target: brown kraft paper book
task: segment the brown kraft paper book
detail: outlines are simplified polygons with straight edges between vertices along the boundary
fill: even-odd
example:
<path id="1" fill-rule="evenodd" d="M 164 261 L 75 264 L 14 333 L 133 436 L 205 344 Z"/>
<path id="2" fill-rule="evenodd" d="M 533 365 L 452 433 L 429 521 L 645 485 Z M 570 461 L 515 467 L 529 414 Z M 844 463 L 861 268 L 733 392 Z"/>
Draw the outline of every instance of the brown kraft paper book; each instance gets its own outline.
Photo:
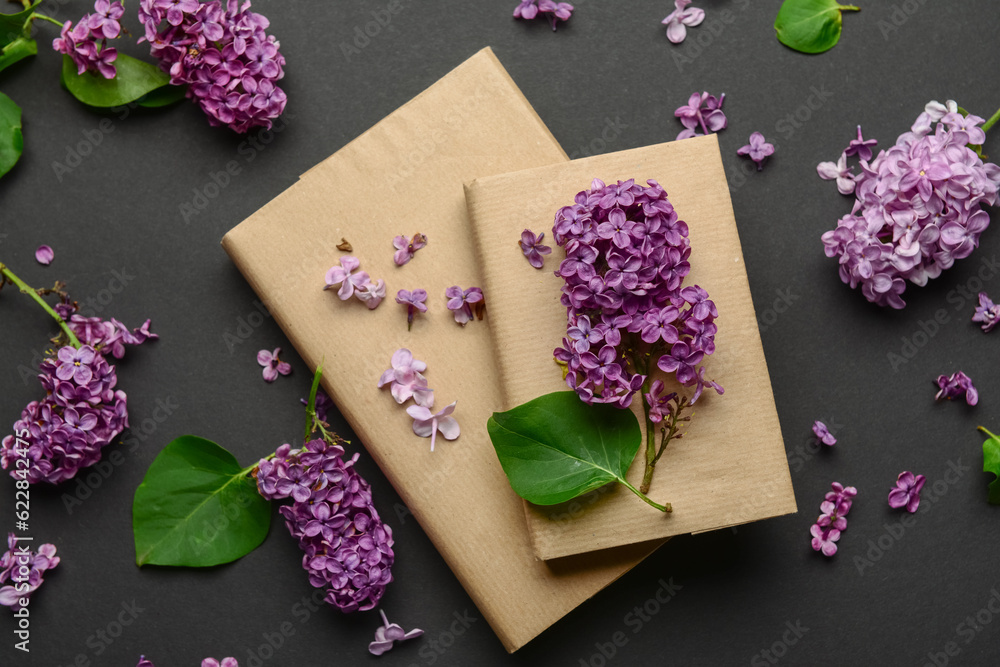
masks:
<path id="1" fill-rule="evenodd" d="M 307 173 L 292 187 L 224 236 L 223 246 L 311 369 L 324 362 L 323 385 L 364 446 L 388 478 L 507 649 L 516 650 L 639 562 L 661 544 L 660 540 L 548 564 L 533 557 L 520 500 L 510 489 L 486 433 L 487 418 L 502 404 L 489 327 L 492 317 L 460 327 L 445 306 L 446 287 L 479 285 L 481 279 L 468 226 L 463 183 L 477 177 L 554 163 L 568 158 L 489 49 L 484 49 L 403 107 Z M 450 443 L 439 436 L 434 453 L 429 451 L 430 441 L 413 435 L 410 417 L 377 382 L 395 350 L 403 346 L 428 365 L 426 376 L 435 393 L 434 412 L 456 400 L 461 436 Z M 335 290 L 323 291 L 324 274 L 346 254 L 335 249 L 343 236 L 350 242 L 363 270 L 387 282 L 387 299 L 371 312 L 357 299 L 339 301 Z M 430 241 L 403 268 L 393 265 L 393 236 L 425 233 Z M 427 289 L 428 312 L 417 316 L 408 333 L 405 308 L 393 302 L 397 289 Z"/>
<path id="2" fill-rule="evenodd" d="M 649 496 L 657 502 L 672 502 L 673 512 L 667 515 L 652 508 L 619 484 L 592 491 L 567 525 L 565 504 L 545 507 L 524 503 L 535 554 L 544 560 L 635 543 L 644 540 L 717 529 L 795 512 L 796 506 L 779 425 L 727 185 L 715 134 L 530 169 L 519 173 L 483 177 L 466 185 L 466 196 L 479 256 L 506 410 L 548 393 L 569 390 L 552 355 L 566 333 L 566 308 L 560 304 L 562 279 L 553 274 L 566 254 L 550 238 L 555 213 L 598 177 L 608 183 L 633 178 L 644 187 L 648 178 L 660 182 L 679 215 L 690 226 L 691 270 L 683 285 L 701 285 L 718 306 L 717 352 L 705 358 L 706 375 L 726 388 L 721 397 L 709 388 L 697 402 L 683 439 L 671 441 L 656 467 Z M 529 266 L 517 243 L 524 228 L 545 234 L 553 249 L 541 271 Z M 644 471 L 644 441 L 627 477 L 638 488 Z M 645 431 L 641 396 L 631 405 Z M 669 391 L 679 390 L 676 381 L 666 383 Z"/>

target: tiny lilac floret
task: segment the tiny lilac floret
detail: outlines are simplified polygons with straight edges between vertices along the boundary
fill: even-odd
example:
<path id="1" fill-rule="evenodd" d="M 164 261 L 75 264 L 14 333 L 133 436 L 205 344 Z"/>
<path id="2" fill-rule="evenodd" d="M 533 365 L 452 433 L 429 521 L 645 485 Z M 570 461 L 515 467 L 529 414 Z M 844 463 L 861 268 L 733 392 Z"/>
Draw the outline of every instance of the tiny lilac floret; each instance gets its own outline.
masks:
<path id="1" fill-rule="evenodd" d="M 855 190 L 856 184 L 855 178 L 851 170 L 852 168 L 847 165 L 847 156 L 844 152 L 840 157 L 837 163 L 829 162 L 822 162 L 817 167 L 817 172 L 820 177 L 825 180 L 836 180 L 838 189 L 841 194 L 846 195 L 852 194 Z"/>
<path id="2" fill-rule="evenodd" d="M 447 299 L 447 308 L 453 312 L 455 321 L 460 325 L 464 326 L 473 319 L 473 307 L 475 306 L 477 310 L 482 307 L 484 296 L 482 290 L 478 287 L 471 287 L 464 290 L 460 287 L 456 285 L 446 289 L 445 295 Z"/>
<path id="3" fill-rule="evenodd" d="M 512 13 L 514 17 L 528 20 L 536 18 L 540 15 L 549 19 L 552 29 L 556 30 L 558 20 L 566 21 L 570 18 L 574 8 L 571 4 L 564 2 L 557 2 L 553 0 L 521 0 Z"/>
<path id="4" fill-rule="evenodd" d="M 201 667 L 239 667 L 238 662 L 234 657 L 226 657 L 219 661 L 214 658 L 206 658 L 201 662 Z"/>
<path id="5" fill-rule="evenodd" d="M 56 556 L 56 547 L 51 544 L 42 544 L 37 551 L 31 551 L 31 542 L 20 542 L 12 531 L 7 538 L 8 549 L 0 558 L 0 605 L 16 610 L 24 609 L 30 602 L 29 598 L 42 585 L 44 573 L 56 567 L 60 562 L 60 557 Z"/>
<path id="6" fill-rule="evenodd" d="M 861 125 L 857 125 L 857 139 L 850 141 L 848 148 L 844 151 L 844 155 L 849 156 L 857 155 L 858 158 L 865 161 L 870 161 L 873 153 L 871 148 L 878 144 L 876 139 L 863 140 Z"/>
<path id="7" fill-rule="evenodd" d="M 36 261 L 40 264 L 48 266 L 54 260 L 54 251 L 49 245 L 40 245 L 36 250 L 35 255 Z"/>
<path id="8" fill-rule="evenodd" d="M 920 501 L 920 493 L 924 485 L 926 480 L 924 475 L 915 475 L 909 471 L 905 471 L 899 474 L 895 487 L 888 493 L 888 503 L 890 507 L 895 508 L 905 507 L 909 513 L 914 513 L 918 509 Z"/>
<path id="9" fill-rule="evenodd" d="M 460 427 L 456 419 L 450 415 L 454 412 L 457 400 L 447 406 L 437 413 L 431 413 L 428 408 L 420 405 L 411 406 L 407 408 L 408 415 L 414 419 L 412 427 L 415 434 L 422 438 L 431 437 L 430 451 L 434 452 L 436 435 L 438 431 L 449 441 L 454 440 L 460 436 Z"/>
<path id="10" fill-rule="evenodd" d="M 426 300 L 428 296 L 426 290 L 418 289 L 411 291 L 402 289 L 397 292 L 395 299 L 396 303 L 407 306 L 407 315 L 408 331 L 412 330 L 412 324 L 417 312 L 427 312 Z"/>
<path id="11" fill-rule="evenodd" d="M 379 610 L 384 624 L 375 630 L 375 640 L 369 644 L 369 651 L 374 655 L 381 655 L 392 649 L 395 642 L 408 640 L 422 635 L 424 630 L 416 629 L 406 632 L 397 624 L 389 622 L 384 611 Z"/>
<path id="12" fill-rule="evenodd" d="M 978 401 L 978 392 L 972 382 L 971 378 L 962 372 L 958 371 L 950 376 L 940 375 L 936 380 L 939 390 L 935 396 L 935 400 L 939 400 L 944 399 L 949 400 L 964 397 L 968 405 L 975 406 Z"/>
<path id="13" fill-rule="evenodd" d="M 275 381 L 279 374 L 287 376 L 292 372 L 291 365 L 286 362 L 280 361 L 279 356 L 282 348 L 278 347 L 271 351 L 264 349 L 258 351 L 257 356 L 258 364 L 263 367 L 262 375 L 264 380 L 270 383 Z"/>
<path id="14" fill-rule="evenodd" d="M 819 440 L 819 441 L 828 446 L 834 445 L 837 441 L 833 434 L 829 431 L 827 426 L 823 422 L 816 420 L 811 428 L 813 432 Z"/>
<path id="15" fill-rule="evenodd" d="M 421 373 L 427 369 L 426 363 L 415 359 L 410 351 L 405 348 L 400 348 L 391 357 L 391 368 L 384 371 L 377 384 L 378 389 L 389 384 L 391 393 L 396 402 L 401 405 L 412 397 L 417 406 L 431 407 L 434 401 L 433 390 L 428 388 L 426 379 Z"/>
<path id="16" fill-rule="evenodd" d="M 702 93 L 693 93 L 690 97 L 687 105 L 682 106 L 675 110 L 675 115 L 686 129 L 677 135 L 677 140 L 706 135 L 712 132 L 718 132 L 727 127 L 729 121 L 722 110 L 725 97 L 725 93 L 717 98 L 703 91 Z"/>
<path id="17" fill-rule="evenodd" d="M 370 281 L 365 283 L 356 289 L 355 294 L 356 298 L 365 303 L 369 310 L 374 310 L 382 302 L 386 295 L 386 287 L 383 278 L 376 281 Z"/>
<path id="18" fill-rule="evenodd" d="M 989 297 L 986 292 L 980 292 L 978 295 L 979 302 L 971 321 L 981 323 L 981 327 L 984 332 L 990 332 L 1000 320 L 1000 305 L 995 304 Z"/>
<path id="19" fill-rule="evenodd" d="M 531 230 L 526 229 L 521 233 L 521 238 L 518 243 L 524 255 L 532 266 L 537 269 L 543 269 L 544 258 L 543 255 L 549 255 L 552 251 L 551 247 L 542 244 L 545 234 L 544 232 L 536 236 Z"/>
<path id="20" fill-rule="evenodd" d="M 338 295 L 341 300 L 348 300 L 354 295 L 354 291 L 370 282 L 369 273 L 362 271 L 355 273 L 360 267 L 360 260 L 353 256 L 345 256 L 340 258 L 340 266 L 335 266 L 329 269 L 326 274 L 324 291 L 339 285 Z"/>
<path id="21" fill-rule="evenodd" d="M 700 25 L 706 16 L 704 10 L 699 8 L 687 8 L 693 0 L 675 0 L 675 10 L 660 22 L 667 26 L 666 35 L 669 41 L 675 44 L 683 42 L 686 37 L 688 27 L 694 27 Z"/>
<path id="22" fill-rule="evenodd" d="M 394 263 L 398 266 L 402 266 L 409 262 L 413 257 L 416 251 L 426 246 L 428 241 L 427 236 L 418 232 L 413 236 L 412 240 L 406 236 L 400 235 L 393 238 L 393 247 L 397 250 L 394 254 Z"/>
<path id="23" fill-rule="evenodd" d="M 748 144 L 738 149 L 737 154 L 743 156 L 748 156 L 756 163 L 758 171 L 762 170 L 764 160 L 775 152 L 774 146 L 766 141 L 761 132 L 753 132 L 750 136 Z"/>

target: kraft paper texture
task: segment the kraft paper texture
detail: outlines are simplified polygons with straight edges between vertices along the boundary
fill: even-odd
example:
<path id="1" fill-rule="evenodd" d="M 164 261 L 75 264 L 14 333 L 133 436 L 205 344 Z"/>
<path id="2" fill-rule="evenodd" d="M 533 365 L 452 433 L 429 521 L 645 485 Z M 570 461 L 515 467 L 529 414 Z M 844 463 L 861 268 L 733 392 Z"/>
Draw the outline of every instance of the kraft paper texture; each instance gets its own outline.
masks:
<path id="1" fill-rule="evenodd" d="M 657 180 L 690 230 L 691 270 L 683 284 L 703 286 L 719 309 L 716 353 L 705 358 L 706 375 L 726 388 L 724 396 L 707 389 L 697 403 L 683 439 L 672 441 L 657 464 L 649 495 L 656 502 L 672 502 L 673 514 L 662 514 L 620 485 L 610 485 L 572 502 L 547 508 L 524 503 L 535 554 L 546 560 L 659 538 L 718 529 L 795 512 L 796 504 L 726 180 L 715 134 L 540 167 L 510 174 L 479 178 L 465 188 L 479 256 L 501 381 L 504 410 L 550 392 L 568 390 L 552 354 L 566 333 L 566 309 L 560 303 L 562 280 L 553 273 L 566 254 L 550 238 L 555 211 L 574 202 L 575 193 L 587 189 L 595 177 L 611 183 L 632 178 L 644 186 L 647 178 Z M 517 243 L 524 228 L 543 233 L 553 249 L 541 271 L 530 267 Z M 638 488 L 644 471 L 644 443 L 627 477 Z M 631 406 L 645 431 L 640 397 Z M 674 381 L 669 390 L 683 390 Z"/>
<path id="2" fill-rule="evenodd" d="M 462 183 L 474 178 L 565 161 L 566 156 L 489 49 L 484 49 L 437 83 L 306 174 L 295 185 L 224 236 L 223 246 L 311 369 L 324 362 L 323 386 L 509 651 L 517 649 L 635 565 L 661 544 L 661 540 L 548 563 L 535 559 L 526 527 L 522 503 L 509 487 L 487 435 L 486 421 L 502 402 L 491 334 L 492 315 L 461 328 L 445 306 L 445 288 L 482 284 L 468 223 Z M 451 443 L 440 437 L 432 454 L 429 441 L 412 434 L 410 417 L 377 382 L 395 350 L 404 346 L 429 365 L 426 376 L 436 395 L 435 411 L 456 400 L 462 435 Z M 323 291 L 324 274 L 345 255 L 334 247 L 345 236 L 364 270 L 386 282 L 388 298 L 373 312 L 357 299 L 339 301 L 335 290 Z M 429 312 L 418 316 L 408 333 L 404 308 L 393 301 L 397 289 L 427 289 Z M 430 241 L 403 267 L 394 266 L 392 238 L 424 232 Z M 391 513 L 375 499 L 382 516 L 392 524 Z"/>

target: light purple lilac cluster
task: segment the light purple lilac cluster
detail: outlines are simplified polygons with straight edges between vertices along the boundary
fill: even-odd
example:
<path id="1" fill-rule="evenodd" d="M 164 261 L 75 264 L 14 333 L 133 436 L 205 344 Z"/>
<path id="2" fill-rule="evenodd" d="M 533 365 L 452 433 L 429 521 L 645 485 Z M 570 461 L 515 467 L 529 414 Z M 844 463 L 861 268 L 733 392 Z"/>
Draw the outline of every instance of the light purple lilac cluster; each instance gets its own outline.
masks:
<path id="1" fill-rule="evenodd" d="M 106 79 L 113 79 L 117 73 L 114 63 L 117 58 L 117 49 L 107 46 L 107 40 L 119 38 L 121 31 L 120 20 L 124 12 L 123 3 L 119 0 L 96 0 L 93 14 L 84 14 L 74 26 L 72 21 L 66 21 L 62 28 L 60 37 L 53 40 L 52 45 L 54 50 L 70 57 L 81 75 L 88 71 L 98 73 Z"/>
<path id="2" fill-rule="evenodd" d="M 236 0 L 201 2 L 197 0 L 140 0 L 138 14 L 146 32 L 139 41 L 149 41 L 151 54 L 159 61 L 160 68 L 171 75 L 170 83 L 176 85 L 189 84 L 187 95 L 207 114 L 211 125 L 226 125 L 237 132 L 244 133 L 255 127 L 271 128 L 273 120 L 283 113 L 287 99 L 286 94 L 276 84 L 284 75 L 285 60 L 279 50 L 279 41 L 265 32 L 269 25 L 268 18 L 249 10 L 252 3 Z"/>
<path id="3" fill-rule="evenodd" d="M 973 251 L 991 219 L 982 204 L 996 205 L 1000 186 L 1000 166 L 984 162 L 970 146 L 984 142 L 983 118 L 960 113 L 951 101 L 948 106 L 931 101 L 908 133 L 901 134 L 893 147 L 881 152 L 870 162 L 872 140 L 863 141 L 860 132 L 836 165 L 824 163 L 817 169 L 822 177 L 837 180 L 840 193 L 856 195 L 853 211 L 839 220 L 836 228 L 821 235 L 827 257 L 838 258 L 841 281 L 861 290 L 868 301 L 898 309 L 906 306 L 902 296 L 908 281 L 921 287 Z M 852 153 L 860 159 L 860 173 L 855 176 L 846 163 Z"/>
<path id="4" fill-rule="evenodd" d="M 687 224 L 679 219 L 663 188 L 654 180 L 647 180 L 647 187 L 638 186 L 633 179 L 608 185 L 596 178 L 589 189 L 576 194 L 575 203 L 558 210 L 553 230 L 555 240 L 567 253 L 555 274 L 564 279 L 561 301 L 568 311 L 567 334 L 553 355 L 569 369 L 565 381 L 587 403 L 609 403 L 626 408 L 646 381 L 652 362 L 663 372 L 675 374 L 679 384 L 695 387 L 692 405 L 707 385 L 722 393 L 722 387 L 704 378 L 703 358 L 715 351 L 717 308 L 705 290 L 698 286 L 682 286 L 689 269 L 690 247 Z M 644 342 L 651 361 L 641 365 L 623 350 L 638 349 Z"/>
<path id="5" fill-rule="evenodd" d="M 832 491 L 827 493 L 824 501 L 820 506 L 821 514 L 810 530 L 812 537 L 812 548 L 816 551 L 821 551 L 825 556 L 830 557 L 836 553 L 838 548 L 836 543 L 847 526 L 846 516 L 852 507 L 854 497 L 858 494 L 855 487 L 845 487 L 837 482 L 832 482 Z"/>
<path id="6" fill-rule="evenodd" d="M 292 505 L 282 505 L 279 510 L 286 521 L 287 528 L 304 552 L 303 563 L 312 586 L 327 589 L 326 601 L 346 613 L 374 608 L 383 595 L 386 585 L 392 581 L 391 568 L 394 559 L 392 530 L 381 519 L 373 504 L 370 486 L 353 467 L 359 455 L 346 459 L 342 445 L 318 439 L 307 442 L 301 449 L 293 449 L 287 443 L 278 448 L 273 459 L 260 460 L 257 476 L 258 491 L 268 500 L 292 499 Z"/>
<path id="7" fill-rule="evenodd" d="M 345 256 L 340 259 L 340 266 L 331 267 L 326 274 L 324 290 L 328 290 L 339 285 L 338 296 L 341 300 L 347 300 L 354 296 L 365 304 L 371 310 L 375 309 L 386 296 L 386 287 L 383 279 L 372 281 L 368 273 L 360 270 L 360 260 L 353 256 Z"/>
<path id="8" fill-rule="evenodd" d="M 429 411 L 434 403 L 434 391 L 427 386 L 427 381 L 423 373 L 427 368 L 426 362 L 415 359 L 409 349 L 401 348 L 392 355 L 390 368 L 383 372 L 377 384 L 378 389 L 390 385 L 390 392 L 397 403 L 401 405 L 412 398 L 415 404 L 407 408 L 408 415 L 414 420 L 412 426 L 414 433 L 420 437 L 431 438 L 431 451 L 435 451 L 436 435 L 439 430 L 446 440 L 456 440 L 460 434 L 460 427 L 453 415 L 457 400 L 436 413 Z"/>
<path id="9" fill-rule="evenodd" d="M 565 2 L 557 2 L 553 0 L 521 0 L 512 13 L 514 17 L 529 20 L 533 19 L 540 15 L 547 17 L 554 31 L 556 30 L 558 21 L 568 21 L 574 9 L 573 5 Z"/>
<path id="10" fill-rule="evenodd" d="M 36 553 L 26 545 L 19 545 L 15 533 L 9 533 L 7 540 L 8 549 L 0 558 L 0 605 L 13 609 L 20 609 L 26 606 L 31 595 L 42 585 L 44 573 L 56 567 L 60 561 L 53 544 L 42 544 Z"/>
<path id="11" fill-rule="evenodd" d="M 0 466 L 9 470 L 12 477 L 34 483 L 41 481 L 56 484 L 76 476 L 77 471 L 99 462 L 102 448 L 111 442 L 128 424 L 126 393 L 116 389 L 117 379 L 115 367 L 106 360 L 107 354 L 119 359 L 124 355 L 126 345 L 137 345 L 158 337 L 149 331 L 149 319 L 138 329 L 130 330 L 114 317 L 106 321 L 96 317 L 84 317 L 76 313 L 77 304 L 68 300 L 53 307 L 83 344 L 79 349 L 67 344 L 42 361 L 38 378 L 47 395 L 42 400 L 29 402 L 13 427 L 14 435 L 7 435 L 0 443 Z"/>
<path id="12" fill-rule="evenodd" d="M 964 397 L 968 405 L 975 406 L 978 402 L 978 392 L 972 382 L 971 378 L 963 372 L 959 371 L 949 376 L 941 375 L 935 380 L 940 390 L 935 394 L 935 400 L 939 400 L 943 399 L 950 400 Z"/>

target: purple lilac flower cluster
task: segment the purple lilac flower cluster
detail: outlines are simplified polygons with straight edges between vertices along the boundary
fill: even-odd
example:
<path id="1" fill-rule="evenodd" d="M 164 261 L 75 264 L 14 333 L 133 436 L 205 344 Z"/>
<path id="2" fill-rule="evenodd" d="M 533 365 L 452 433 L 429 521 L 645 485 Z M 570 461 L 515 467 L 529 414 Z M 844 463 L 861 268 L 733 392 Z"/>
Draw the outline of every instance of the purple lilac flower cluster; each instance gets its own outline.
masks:
<path id="1" fill-rule="evenodd" d="M 978 392 L 972 382 L 971 378 L 963 372 L 959 371 L 949 376 L 941 375 L 935 380 L 940 390 L 935 394 L 935 400 L 960 398 L 964 397 L 968 405 L 975 406 L 978 402 Z"/>
<path id="2" fill-rule="evenodd" d="M 612 403 L 625 409 L 646 381 L 650 367 L 637 368 L 636 361 L 625 356 L 624 347 L 637 348 L 643 341 L 660 370 L 675 374 L 681 385 L 695 386 L 694 403 L 706 385 L 722 393 L 722 388 L 704 378 L 703 358 L 715 351 L 717 308 L 700 286 L 681 286 L 689 270 L 690 247 L 687 224 L 679 219 L 663 188 L 655 180 L 647 180 L 648 187 L 639 186 L 632 179 L 609 185 L 595 178 L 590 189 L 577 194 L 575 204 L 561 208 L 556 214 L 553 235 L 567 253 L 555 274 L 565 279 L 561 300 L 568 313 L 567 334 L 553 355 L 568 367 L 567 383 L 587 403 Z"/>
<path id="3" fill-rule="evenodd" d="M 81 75 L 88 71 L 98 73 L 106 79 L 113 79 L 117 74 L 114 62 L 118 56 L 116 48 L 107 46 L 107 40 L 119 38 L 121 31 L 120 20 L 124 12 L 123 3 L 119 0 L 96 0 L 93 14 L 84 14 L 74 26 L 72 21 L 66 21 L 62 28 L 61 36 L 53 40 L 52 45 L 54 50 L 70 57 Z"/>
<path id="4" fill-rule="evenodd" d="M 549 20 L 554 32 L 559 20 L 566 21 L 570 18 L 574 9 L 573 5 L 565 2 L 557 2 L 553 0 L 521 0 L 512 13 L 514 17 L 529 20 L 533 19 L 540 15 L 546 16 Z"/>
<path id="5" fill-rule="evenodd" d="M 138 14 L 146 33 L 139 41 L 149 41 L 152 55 L 158 60 L 161 68 L 171 75 L 170 83 L 176 85 L 189 84 L 187 96 L 198 104 L 213 125 L 227 125 L 236 132 L 244 133 L 255 127 L 271 128 L 273 120 L 283 112 L 287 99 L 283 90 L 275 84 L 284 76 L 285 60 L 279 50 L 279 42 L 265 31 L 269 25 L 268 18 L 248 10 L 252 3 L 236 0 L 201 2 L 197 0 L 140 0 Z"/>
<path id="6" fill-rule="evenodd" d="M 27 546 L 19 546 L 15 533 L 9 533 L 7 539 L 8 549 L 0 558 L 0 605 L 13 609 L 25 608 L 30 597 L 43 583 L 43 576 L 46 571 L 55 568 L 60 562 L 53 544 L 42 544 L 36 553 Z"/>
<path id="7" fill-rule="evenodd" d="M 827 493 L 824 501 L 821 505 L 821 514 L 810 530 L 812 537 L 812 548 L 816 551 L 821 551 L 824 555 L 829 557 L 834 555 L 838 548 L 836 543 L 847 526 L 846 516 L 852 507 L 854 497 L 858 494 L 855 487 L 845 487 L 837 482 L 832 482 L 832 491 Z"/>
<path id="8" fill-rule="evenodd" d="M 383 595 L 386 585 L 392 581 L 391 568 L 394 559 L 392 530 L 382 522 L 373 504 L 370 486 L 353 467 L 359 455 L 346 459 L 342 445 L 315 439 L 294 450 L 287 443 L 278 448 L 273 459 L 260 460 L 257 477 L 258 491 L 268 500 L 291 498 L 293 503 L 280 508 L 288 529 L 304 551 L 303 566 L 309 573 L 309 581 L 314 587 L 327 589 L 326 601 L 346 613 L 374 608 Z"/>
<path id="9" fill-rule="evenodd" d="M 149 331 L 150 319 L 137 329 L 130 330 L 114 317 L 106 321 L 96 317 L 84 317 L 76 313 L 77 304 L 67 300 L 53 307 L 83 344 L 79 349 L 67 344 L 42 361 L 38 378 L 47 396 L 27 404 L 13 428 L 15 435 L 7 435 L 0 444 L 0 467 L 11 470 L 10 476 L 33 483 L 43 481 L 56 484 L 71 478 L 81 469 L 99 462 L 102 449 L 128 425 L 126 393 L 115 389 L 117 382 L 115 366 L 105 359 L 109 354 L 118 359 L 124 357 L 125 345 L 137 345 L 158 337 Z"/>
<path id="10" fill-rule="evenodd" d="M 847 166 L 847 151 L 836 166 L 824 162 L 819 173 L 830 172 L 824 177 L 837 178 L 840 191 L 856 195 L 853 211 L 839 220 L 836 228 L 821 235 L 827 257 L 838 257 L 841 281 L 861 290 L 868 301 L 898 309 L 906 306 L 902 296 L 907 280 L 921 287 L 977 248 L 980 236 L 990 223 L 989 214 L 980 206 L 997 204 L 1000 185 L 1000 166 L 983 162 L 970 145 L 980 145 L 985 139 L 982 119 L 932 101 L 908 133 L 900 135 L 895 145 L 868 161 L 872 151 L 861 136 L 850 144 L 860 161 L 860 172 L 856 177 Z"/>
<path id="11" fill-rule="evenodd" d="M 407 413 L 413 420 L 412 428 L 415 434 L 423 438 L 431 437 L 431 451 L 435 451 L 436 435 L 439 430 L 448 441 L 457 439 L 461 431 L 457 420 L 451 416 L 454 411 L 457 400 L 436 413 L 431 413 L 430 409 L 434 404 L 434 391 L 427 386 L 427 381 L 422 373 L 428 368 L 425 362 L 415 359 L 407 348 L 399 348 L 391 358 L 391 367 L 382 374 L 377 384 L 378 389 L 389 384 L 391 394 L 398 404 L 402 405 L 412 397 L 415 404 L 407 408 Z"/>

